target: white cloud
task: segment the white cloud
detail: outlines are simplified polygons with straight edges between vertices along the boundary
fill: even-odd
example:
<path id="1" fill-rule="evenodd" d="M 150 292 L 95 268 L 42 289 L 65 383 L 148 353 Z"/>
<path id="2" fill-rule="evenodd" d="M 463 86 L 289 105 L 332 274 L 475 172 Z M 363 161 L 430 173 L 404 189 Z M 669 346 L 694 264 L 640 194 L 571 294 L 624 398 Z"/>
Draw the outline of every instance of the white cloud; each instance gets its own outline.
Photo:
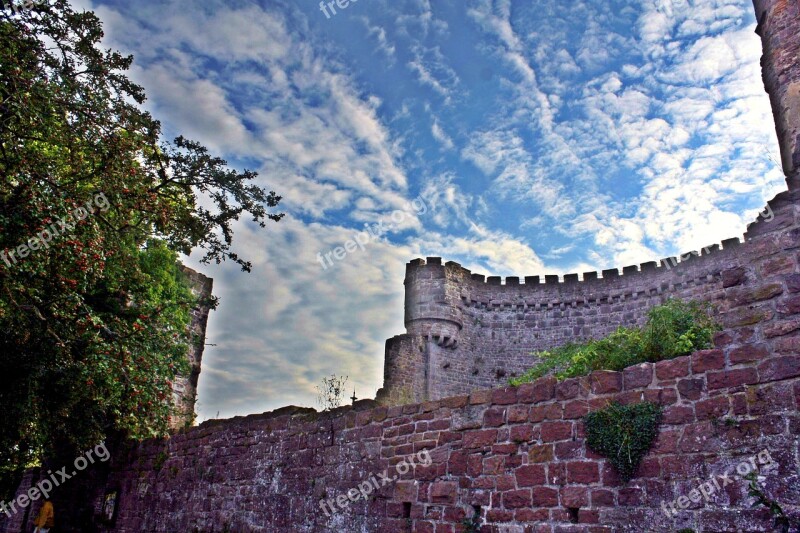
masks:
<path id="1" fill-rule="evenodd" d="M 389 59 L 393 63 L 396 58 L 396 46 L 390 43 L 385 28 L 377 25 L 371 25 L 369 19 L 366 17 L 361 17 L 360 19 L 366 27 L 368 37 L 375 39 L 378 45 L 378 47 Z"/>
<path id="2" fill-rule="evenodd" d="M 408 62 L 408 68 L 416 74 L 417 79 L 421 85 L 429 87 L 441 97 L 446 105 L 450 104 L 460 83 L 460 79 L 454 70 L 450 67 L 441 51 L 438 47 L 426 48 L 418 45 L 413 47 L 414 58 Z"/>
<path id="3" fill-rule="evenodd" d="M 148 23 L 156 27 L 135 24 L 128 14 L 115 13 L 108 8 L 101 14 L 120 48 L 135 47 L 147 42 L 145 53 L 134 74 L 146 86 L 158 116 L 165 118 L 173 129 L 200 140 L 216 151 L 265 159 L 261 173 L 271 185 L 287 191 L 285 205 L 311 216 L 325 216 L 328 210 L 344 208 L 353 193 L 372 195 L 382 210 L 390 211 L 402 207 L 408 180 L 398 161 L 401 151 L 375 113 L 381 102 L 373 95 L 362 94 L 334 60 L 315 51 L 313 45 L 289 29 L 284 16 L 252 6 L 239 9 L 219 8 L 219 12 L 210 10 L 184 9 L 174 4 Z M 245 109 L 235 109 L 228 97 L 239 89 L 203 67 L 200 58 L 205 55 L 226 62 L 226 68 L 260 87 Z M 209 43 L 196 28 L 211 28 L 223 23 Z M 328 105 L 318 106 L 308 102 L 323 95 Z M 260 68 L 254 71 L 248 62 L 255 62 Z M 147 10 L 138 14 L 145 18 Z"/>
<path id="4" fill-rule="evenodd" d="M 434 138 L 441 144 L 443 148 L 447 150 L 451 150 L 455 147 L 452 139 L 442 128 L 439 123 L 438 119 L 434 118 L 431 128 L 431 132 Z"/>
<path id="5" fill-rule="evenodd" d="M 212 318 L 208 350 L 201 379 L 201 406 L 203 416 L 242 414 L 292 403 L 312 406 L 318 380 L 332 373 L 349 375 L 360 397 L 372 396 L 381 383 L 383 342 L 402 330 L 402 276 L 405 262 L 414 256 L 437 255 L 490 275 L 532 275 L 625 266 L 697 248 L 742 232 L 755 204 L 783 187 L 781 174 L 769 155 L 776 146 L 769 105 L 758 74 L 759 41 L 744 21 L 747 0 L 616 2 L 613 14 L 605 2 L 560 4 L 506 0 L 471 0 L 461 12 L 427 0 L 383 1 L 353 17 L 349 38 L 366 48 L 361 54 L 334 41 L 337 31 L 317 32 L 303 9 L 284 1 L 238 8 L 184 1 L 101 9 L 110 45 L 137 53 L 135 77 L 146 86 L 154 113 L 167 126 L 260 170 L 261 183 L 282 193 L 288 217 L 264 233 L 243 222 L 236 230 L 237 251 L 254 262 L 254 273 L 245 279 L 230 265 L 201 269 L 215 278 L 222 305 Z M 387 220 L 394 211 L 405 215 L 394 231 L 324 270 L 317 258 L 354 238 L 364 225 Z M 407 203 L 418 189 L 428 210 L 414 212 Z M 363 73 L 377 61 L 384 70 L 372 77 Z M 454 42 L 468 34 L 478 40 Z"/>
<path id="6" fill-rule="evenodd" d="M 487 273 L 491 275 L 535 275 L 551 271 L 546 269 L 544 263 L 526 242 L 508 233 L 489 229 L 479 224 L 471 224 L 469 233 L 463 236 L 455 236 L 428 232 L 423 239 L 413 241 L 414 245 L 422 251 L 441 256 L 457 262 L 476 273 Z"/>
<path id="7" fill-rule="evenodd" d="M 428 216 L 439 226 L 445 228 L 461 225 L 468 227 L 472 225 L 472 216 L 471 209 L 475 201 L 473 197 L 462 192 L 456 182 L 456 177 L 452 173 L 448 173 L 428 179 L 420 195 L 428 205 L 430 209 Z"/>

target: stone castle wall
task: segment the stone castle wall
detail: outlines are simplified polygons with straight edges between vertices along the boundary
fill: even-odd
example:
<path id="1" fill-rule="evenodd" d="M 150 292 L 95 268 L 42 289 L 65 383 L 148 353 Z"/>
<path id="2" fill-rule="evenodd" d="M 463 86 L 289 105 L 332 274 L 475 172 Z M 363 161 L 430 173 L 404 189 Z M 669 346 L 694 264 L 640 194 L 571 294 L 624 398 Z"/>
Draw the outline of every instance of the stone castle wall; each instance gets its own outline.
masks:
<path id="1" fill-rule="evenodd" d="M 195 409 L 199 377 L 205 345 L 207 324 L 211 307 L 207 301 L 212 297 L 213 279 L 186 267 L 181 268 L 185 275 L 194 295 L 200 299 L 200 305 L 193 309 L 189 328 L 194 338 L 194 342 L 189 348 L 187 356 L 190 367 L 189 373 L 176 379 L 173 385 L 173 401 L 176 407 L 176 413 L 170 421 L 170 427 L 174 430 L 192 425 L 196 419 Z"/>
<path id="2" fill-rule="evenodd" d="M 774 216 L 749 227 L 744 242 L 728 241 L 683 261 L 663 263 L 558 280 L 480 278 L 457 265 L 434 260 L 412 262 L 407 269 L 406 334 L 386 342 L 386 383 L 377 400 L 323 414 L 290 407 L 272 413 L 205 423 L 165 439 L 115 447 L 113 460 L 70 481 L 54 494 L 61 532 L 383 532 L 457 533 L 464 530 L 462 520 L 477 515 L 481 533 L 608 533 L 626 531 L 775 532 L 769 511 L 753 505 L 741 473 L 756 467 L 763 492 L 796 520 L 800 519 L 800 131 L 800 4 L 795 0 L 754 0 L 764 47 L 763 72 L 773 108 L 789 190 L 769 202 Z M 531 361 L 527 352 L 579 338 L 601 335 L 619 325 L 640 323 L 647 308 L 670 296 L 714 301 L 724 330 L 715 337 L 715 347 L 690 356 L 562 381 L 545 378 L 518 388 L 494 388 Z M 622 483 L 607 462 L 586 448 L 582 416 L 615 400 L 626 404 L 648 399 L 664 406 L 664 420 L 657 440 L 632 481 Z M 111 490 L 119 493 L 116 522 L 106 525 L 99 519 L 104 495 Z M 23 494 L 44 473 L 29 471 L 17 494 Z M 716 487 L 706 498 L 697 492 L 711 483 Z M 21 527 L 5 524 L 0 530 L 17 533 Z"/>
<path id="3" fill-rule="evenodd" d="M 457 532 L 463 520 L 477 513 L 482 532 L 551 533 L 673 532 L 682 528 L 719 533 L 776 531 L 766 508 L 752 508 L 746 481 L 736 469 L 754 460 L 763 490 L 791 516 L 800 519 L 800 354 L 800 266 L 800 226 L 753 239 L 761 251 L 748 266 L 721 274 L 732 283 L 723 290 L 730 305 L 721 317 L 727 328 L 715 337 L 715 348 L 672 360 L 637 365 L 620 372 L 595 372 L 589 376 L 561 381 L 546 377 L 518 388 L 498 388 L 421 403 L 387 407 L 367 401 L 326 414 L 297 408 L 229 420 L 208 422 L 168 438 L 117 451 L 109 468 L 86 486 L 68 485 L 56 501 L 56 508 L 69 509 L 78 495 L 89 508 L 100 509 L 104 491 L 119 490 L 118 516 L 113 526 L 60 524 L 60 531 L 185 532 Z M 622 483 L 607 462 L 586 448 L 582 416 L 613 401 L 628 402 L 655 401 L 665 408 L 659 437 L 631 482 Z M 705 498 L 697 498 L 701 485 L 715 481 L 720 486 Z M 790 258 L 777 272 L 775 264 Z"/>
<path id="4" fill-rule="evenodd" d="M 748 263 L 759 251 L 750 241 L 757 235 L 793 222 L 792 206 L 787 194 L 772 200 L 760 220 L 751 225 L 743 243 L 735 239 L 675 258 L 615 269 L 563 276 L 526 277 L 522 283 L 518 277 L 498 278 L 474 274 L 453 261 L 443 265 L 440 258 L 419 259 L 408 263 L 406 273 L 406 334 L 387 341 L 385 383 L 379 399 L 390 404 L 405 400 L 426 401 L 506 384 L 509 378 L 521 374 L 536 362 L 533 352 L 550 349 L 571 342 L 604 337 L 620 326 L 642 325 L 649 309 L 671 298 L 712 302 L 720 313 L 729 306 L 724 289 L 729 280 L 723 279 L 722 273 Z M 782 259 L 769 268 L 780 270 L 786 268 Z"/>
<path id="5" fill-rule="evenodd" d="M 762 234 L 795 225 L 793 192 L 773 198 L 758 220 L 749 226 L 743 242 L 736 237 L 681 256 L 622 268 L 560 276 L 491 277 L 475 274 L 453 262 L 443 264 L 440 258 L 417 259 L 409 263 L 406 270 L 405 334 L 387 341 L 383 389 L 378 393 L 378 400 L 388 405 L 410 401 L 427 401 L 465 393 L 482 388 L 501 386 L 538 362 L 531 353 L 577 341 L 604 337 L 620 326 L 642 325 L 648 310 L 669 298 L 692 299 L 712 302 L 721 314 L 729 309 L 722 272 L 745 267 L 761 253 L 751 241 Z M 754 0 L 754 5 L 764 48 L 762 63 L 764 82 L 773 107 L 783 163 L 790 192 L 800 188 L 800 8 L 800 2 L 789 0 Z M 778 257 L 773 268 L 780 270 L 787 259 Z"/>

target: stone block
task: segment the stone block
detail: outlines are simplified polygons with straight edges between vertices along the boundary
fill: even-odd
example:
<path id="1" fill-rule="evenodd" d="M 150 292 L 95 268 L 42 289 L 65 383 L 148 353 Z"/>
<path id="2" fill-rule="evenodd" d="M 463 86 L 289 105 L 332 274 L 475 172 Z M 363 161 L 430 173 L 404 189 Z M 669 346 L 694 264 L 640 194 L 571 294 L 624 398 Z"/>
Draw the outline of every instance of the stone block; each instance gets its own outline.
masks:
<path id="1" fill-rule="evenodd" d="M 669 380 L 688 376 L 689 372 L 690 357 L 685 356 L 669 360 L 660 361 L 655 364 L 656 377 L 660 380 Z"/>
<path id="2" fill-rule="evenodd" d="M 590 381 L 592 393 L 597 394 L 605 394 L 618 392 L 622 390 L 622 374 L 618 372 L 608 371 L 595 371 L 590 374 Z"/>
<path id="3" fill-rule="evenodd" d="M 653 365 L 649 363 L 643 363 L 641 364 L 626 368 L 623 372 L 623 378 L 624 390 L 629 390 L 649 387 L 653 378 Z"/>

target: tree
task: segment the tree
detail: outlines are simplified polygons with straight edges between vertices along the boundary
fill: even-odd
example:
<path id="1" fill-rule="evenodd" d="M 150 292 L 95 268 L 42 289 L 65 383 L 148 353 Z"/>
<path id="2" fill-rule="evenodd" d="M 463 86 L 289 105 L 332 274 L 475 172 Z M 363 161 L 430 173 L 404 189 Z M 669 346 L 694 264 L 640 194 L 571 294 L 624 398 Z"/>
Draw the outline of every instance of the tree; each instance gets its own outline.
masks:
<path id="1" fill-rule="evenodd" d="M 232 224 L 245 215 L 261 228 L 284 215 L 271 212 L 281 197 L 254 184 L 256 172 L 230 170 L 224 160 L 210 155 L 204 146 L 180 136 L 171 143 L 163 141 L 159 122 L 141 108 L 145 91 L 125 76 L 133 58 L 98 47 L 103 34 L 100 20 L 91 12 L 75 13 L 66 0 L 53 0 L 16 13 L 0 11 L 0 297 L 0 363 L 4 369 L 0 400 L 4 423 L 0 428 L 0 477 L 57 450 L 81 450 L 115 431 L 135 439 L 165 434 L 170 413 L 171 381 L 185 369 L 190 311 L 197 303 L 176 264 L 178 254 L 201 250 L 203 262 L 235 261 L 246 272 L 252 265 L 233 251 Z"/>
<path id="2" fill-rule="evenodd" d="M 318 402 L 324 411 L 336 409 L 342 405 L 343 398 L 345 391 L 345 385 L 348 380 L 347 376 L 337 376 L 333 374 L 329 377 L 323 377 L 321 385 L 317 385 L 318 397 Z"/>

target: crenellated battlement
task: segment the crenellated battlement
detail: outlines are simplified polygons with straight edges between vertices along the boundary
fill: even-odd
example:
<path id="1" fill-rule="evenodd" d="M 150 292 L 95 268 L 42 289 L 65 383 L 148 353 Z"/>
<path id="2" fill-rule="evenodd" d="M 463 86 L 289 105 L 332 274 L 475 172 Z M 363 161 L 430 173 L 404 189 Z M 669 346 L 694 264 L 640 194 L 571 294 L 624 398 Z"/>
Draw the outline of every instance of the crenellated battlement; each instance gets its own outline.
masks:
<path id="1" fill-rule="evenodd" d="M 455 262 L 442 263 L 442 259 L 438 257 L 418 258 L 407 263 L 406 286 L 419 280 L 447 280 L 458 285 L 460 301 L 466 306 L 486 309 L 508 307 L 515 309 L 536 309 L 557 307 L 590 305 L 598 301 L 612 303 L 633 298 L 647 297 L 664 293 L 678 291 L 689 285 L 703 285 L 719 279 L 721 267 L 742 243 L 737 237 L 723 241 L 722 245 L 715 245 L 675 257 L 625 267 L 621 269 L 608 269 L 597 272 L 572 273 L 563 275 L 509 276 L 505 278 L 474 273 Z M 422 318 L 413 315 L 411 320 Z"/>
<path id="2" fill-rule="evenodd" d="M 618 268 L 607 269 L 599 271 L 558 275 L 510 276 L 504 278 L 500 276 L 489 276 L 472 272 L 456 262 L 448 261 L 443 267 L 452 271 L 455 277 L 465 277 L 477 286 L 486 285 L 490 286 L 521 287 L 535 291 L 546 285 L 598 284 L 600 286 L 625 278 L 647 276 L 657 277 L 673 270 L 684 271 L 690 267 L 697 267 L 699 263 L 707 263 L 728 254 L 743 242 L 738 238 L 724 240 L 722 245 L 717 244 L 705 247 L 698 251 L 693 251 L 679 256 Z M 424 269 L 429 266 L 442 267 L 442 257 L 429 257 L 426 259 L 418 258 L 407 263 L 407 269 Z"/>
<path id="3" fill-rule="evenodd" d="M 797 226 L 800 191 L 793 189 L 777 195 L 748 227 L 743 239 L 733 238 L 675 257 L 593 272 L 499 277 L 475 273 L 456 262 L 445 262 L 439 257 L 417 258 L 407 264 L 405 277 L 406 297 L 405 316 L 406 334 L 388 342 L 383 401 L 404 398 L 419 401 L 466 393 L 478 388 L 502 385 L 534 364 L 532 354 L 571 342 L 603 337 L 621 326 L 641 325 L 646 319 L 649 309 L 671 298 L 708 301 L 722 314 L 729 308 L 725 289 L 737 280 L 737 272 L 780 243 L 781 234 Z"/>
<path id="4" fill-rule="evenodd" d="M 793 209 L 800 197 L 800 189 L 791 189 L 778 194 L 767 205 L 756 220 L 748 225 L 743 239 L 736 237 L 673 257 L 617 268 L 611 268 L 593 272 L 504 277 L 474 273 L 453 261 L 444 262 L 441 257 L 418 258 L 407 262 L 406 281 L 419 269 L 424 272 L 447 270 L 453 278 L 468 280 L 472 282 L 471 286 L 479 289 L 483 286 L 524 288 L 528 290 L 540 290 L 554 286 L 563 287 L 582 284 L 581 290 L 624 285 L 634 277 L 639 278 L 648 277 L 658 282 L 665 277 L 678 278 L 682 276 L 690 276 L 705 269 L 716 269 L 720 261 L 724 261 L 736 254 L 735 250 L 745 242 L 760 235 L 773 232 L 793 225 L 795 215 Z"/>

